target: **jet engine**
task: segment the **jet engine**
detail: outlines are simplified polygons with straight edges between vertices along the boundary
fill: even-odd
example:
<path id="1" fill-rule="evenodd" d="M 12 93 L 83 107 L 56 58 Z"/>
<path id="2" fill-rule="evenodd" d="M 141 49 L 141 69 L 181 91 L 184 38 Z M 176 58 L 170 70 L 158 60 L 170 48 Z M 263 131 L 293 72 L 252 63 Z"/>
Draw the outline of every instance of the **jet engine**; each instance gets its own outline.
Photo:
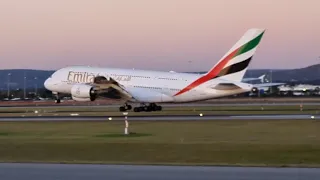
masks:
<path id="1" fill-rule="evenodd" d="M 258 93 L 259 89 L 257 87 L 253 87 L 251 90 L 252 93 Z"/>
<path id="2" fill-rule="evenodd" d="M 80 84 L 78 85 L 74 85 L 71 89 L 71 94 L 73 99 L 77 101 L 94 101 L 96 99 L 97 95 L 97 94 L 93 87 L 89 85 Z"/>
<path id="3" fill-rule="evenodd" d="M 79 98 L 72 96 L 72 99 L 76 101 L 85 102 L 93 101 L 90 99 L 92 98 Z"/>

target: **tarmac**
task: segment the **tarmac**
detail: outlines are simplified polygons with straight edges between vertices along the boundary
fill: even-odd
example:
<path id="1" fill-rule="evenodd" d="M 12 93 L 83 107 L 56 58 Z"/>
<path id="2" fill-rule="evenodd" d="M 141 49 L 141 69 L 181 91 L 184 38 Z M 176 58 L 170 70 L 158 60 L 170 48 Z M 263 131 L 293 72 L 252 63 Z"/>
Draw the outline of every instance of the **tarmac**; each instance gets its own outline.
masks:
<path id="1" fill-rule="evenodd" d="M 304 179 L 309 180 L 318 180 L 320 176 L 320 169 L 316 168 L 270 168 L 248 167 L 211 167 L 189 166 L 165 166 L 115 165 L 91 165 L 87 164 L 83 165 L 77 164 L 32 164 L 10 163 L 0 163 L 0 178 L 6 180 L 23 180 L 27 179 L 34 180 L 86 180 L 90 179 L 95 180 L 143 180 L 176 180 L 180 179 L 187 180 L 255 180 L 300 180 Z"/>
<path id="2" fill-rule="evenodd" d="M 311 120 L 320 120 L 320 115 L 310 115 L 306 114 L 292 115 L 210 115 L 200 114 L 198 115 L 174 115 L 166 116 L 168 115 L 140 116 L 127 116 L 127 120 L 134 121 L 193 121 L 197 121 L 230 120 Z M 125 116 L 110 117 L 106 116 L 82 116 L 75 114 L 68 116 L 40 116 L 42 115 L 34 116 L 28 116 L 22 117 L 24 116 L 14 117 L 0 117 L 0 121 L 112 121 L 110 120 L 117 121 L 123 121 L 125 118 Z"/>
<path id="3" fill-rule="evenodd" d="M 294 105 L 298 106 L 303 105 L 313 106 L 320 105 L 320 102 L 229 102 L 227 103 L 220 102 L 216 103 L 164 103 L 158 104 L 167 107 L 204 107 L 213 106 L 211 107 L 220 106 L 285 106 Z M 119 107 L 122 105 L 120 104 L 90 104 L 92 105 L 84 104 L 74 104 L 70 103 L 52 104 L 35 104 L 31 103 L 29 104 L 17 104 L 13 105 L 7 104 L 0 104 L 0 108 L 5 108 L 12 107 L 16 108 L 19 107 L 23 108 L 28 107 L 97 107 L 95 106 L 102 107 Z M 133 105 L 137 105 L 139 104 L 135 104 Z"/>

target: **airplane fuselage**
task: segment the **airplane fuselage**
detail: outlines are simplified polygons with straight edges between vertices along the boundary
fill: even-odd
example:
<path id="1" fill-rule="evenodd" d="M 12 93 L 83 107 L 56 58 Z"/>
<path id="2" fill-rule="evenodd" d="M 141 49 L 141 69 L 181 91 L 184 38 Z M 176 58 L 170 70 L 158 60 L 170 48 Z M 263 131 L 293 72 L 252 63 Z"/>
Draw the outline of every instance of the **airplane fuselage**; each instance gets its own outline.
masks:
<path id="1" fill-rule="evenodd" d="M 241 86 L 246 88 L 240 88 L 228 90 L 221 90 L 213 88 L 220 83 L 224 83 L 224 79 L 216 79 L 210 80 L 181 94 L 177 95 L 177 93 L 187 86 L 201 77 L 201 75 L 188 73 L 165 72 L 159 71 L 152 71 L 128 69 L 104 68 L 80 66 L 71 67 L 63 68 L 55 72 L 45 83 L 46 88 L 54 92 L 61 93 L 71 94 L 71 90 L 74 85 L 81 84 L 89 84 L 93 83 L 95 77 L 100 76 L 108 78 L 110 77 L 121 84 L 130 92 L 139 92 L 144 93 L 140 96 L 146 95 L 150 92 L 150 97 L 155 93 L 161 94 L 162 98 L 155 99 L 149 98 L 151 102 L 187 102 L 204 100 L 247 92 L 251 90 L 252 86 L 249 84 L 238 82 Z M 144 103 L 148 101 L 145 97 Z"/>

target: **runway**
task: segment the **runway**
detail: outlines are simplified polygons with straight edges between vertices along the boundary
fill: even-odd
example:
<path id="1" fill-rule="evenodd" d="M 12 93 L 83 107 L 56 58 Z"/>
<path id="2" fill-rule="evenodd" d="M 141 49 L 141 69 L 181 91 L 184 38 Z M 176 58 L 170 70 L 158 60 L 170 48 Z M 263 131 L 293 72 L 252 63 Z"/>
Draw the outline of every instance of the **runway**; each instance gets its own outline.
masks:
<path id="1" fill-rule="evenodd" d="M 202 114 L 202 116 L 198 115 L 181 115 L 171 116 L 173 115 L 168 116 L 164 115 L 144 116 L 127 116 L 128 120 L 135 121 L 192 121 L 196 121 L 231 120 L 304 120 L 311 119 L 316 120 L 320 119 L 320 115 L 309 115 L 305 114 L 299 115 L 219 115 L 208 115 Z M 31 116 L 25 117 L 0 117 L 0 121 L 112 121 L 123 121 L 125 117 L 123 116 L 112 117 L 104 116 L 80 116 L 75 115 L 71 116 L 35 116 L 29 117 Z"/>
<path id="2" fill-rule="evenodd" d="M 78 165 L 56 164 L 30 164 L 0 163 L 0 175 L 1 179 L 10 180 L 23 180 L 27 179 L 38 180 L 88 180 L 86 179 L 103 180 L 109 179 L 116 180 L 131 180 L 135 179 L 144 180 L 176 180 L 180 179 L 189 180 L 251 180 L 299 180 L 303 179 L 314 180 L 319 179 L 320 175 L 320 169 L 314 168 L 264 168 L 242 167 L 205 167 L 183 166 L 149 166 L 127 165 Z"/>
<path id="3" fill-rule="evenodd" d="M 298 106 L 302 104 L 306 106 L 316 106 L 320 105 L 320 102 L 267 102 L 263 103 L 259 102 L 246 102 L 248 103 L 242 102 L 229 102 L 225 103 L 219 102 L 215 102 L 217 103 L 185 103 L 165 104 L 161 104 L 162 106 L 167 107 L 204 107 L 213 106 L 211 107 L 220 106 L 232 106 L 236 107 L 247 106 L 291 106 L 295 105 Z M 50 107 L 117 107 L 117 108 L 122 105 L 120 104 L 110 104 L 106 105 L 106 104 L 101 105 L 97 104 L 89 105 L 84 105 L 86 104 L 80 105 L 66 104 L 60 103 L 62 104 L 57 104 L 43 105 L 39 104 L 39 105 L 34 104 L 30 104 L 24 105 L 25 104 L 19 105 L 8 105 L 0 104 L 0 108 L 8 108 L 12 107 L 17 108 L 26 108 L 39 107 L 43 108 Z"/>

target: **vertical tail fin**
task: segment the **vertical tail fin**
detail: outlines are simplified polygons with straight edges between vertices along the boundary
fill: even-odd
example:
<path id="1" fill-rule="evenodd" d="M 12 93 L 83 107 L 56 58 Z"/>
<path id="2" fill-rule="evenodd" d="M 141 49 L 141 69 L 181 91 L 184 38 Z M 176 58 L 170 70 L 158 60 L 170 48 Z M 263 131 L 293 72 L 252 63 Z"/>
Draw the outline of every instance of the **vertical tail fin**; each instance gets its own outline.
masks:
<path id="1" fill-rule="evenodd" d="M 262 37 L 264 33 L 265 29 L 249 29 L 235 45 L 230 49 L 212 69 L 205 74 L 205 76 L 212 78 L 220 77 L 226 80 L 235 81 L 240 82 L 243 78 L 244 75 L 253 56 Z"/>
<path id="2" fill-rule="evenodd" d="M 264 74 L 259 77 L 258 76 L 258 80 L 259 78 L 260 80 L 262 84 L 265 80 L 266 74 Z"/>
<path id="3" fill-rule="evenodd" d="M 220 77 L 227 80 L 232 81 L 241 82 L 250 62 L 252 57 L 255 52 L 258 45 L 264 33 L 264 29 L 249 29 L 243 36 L 222 58 L 212 69 L 202 76 L 191 83 L 180 91 L 175 94 L 175 96 L 182 94 L 214 78 Z"/>

